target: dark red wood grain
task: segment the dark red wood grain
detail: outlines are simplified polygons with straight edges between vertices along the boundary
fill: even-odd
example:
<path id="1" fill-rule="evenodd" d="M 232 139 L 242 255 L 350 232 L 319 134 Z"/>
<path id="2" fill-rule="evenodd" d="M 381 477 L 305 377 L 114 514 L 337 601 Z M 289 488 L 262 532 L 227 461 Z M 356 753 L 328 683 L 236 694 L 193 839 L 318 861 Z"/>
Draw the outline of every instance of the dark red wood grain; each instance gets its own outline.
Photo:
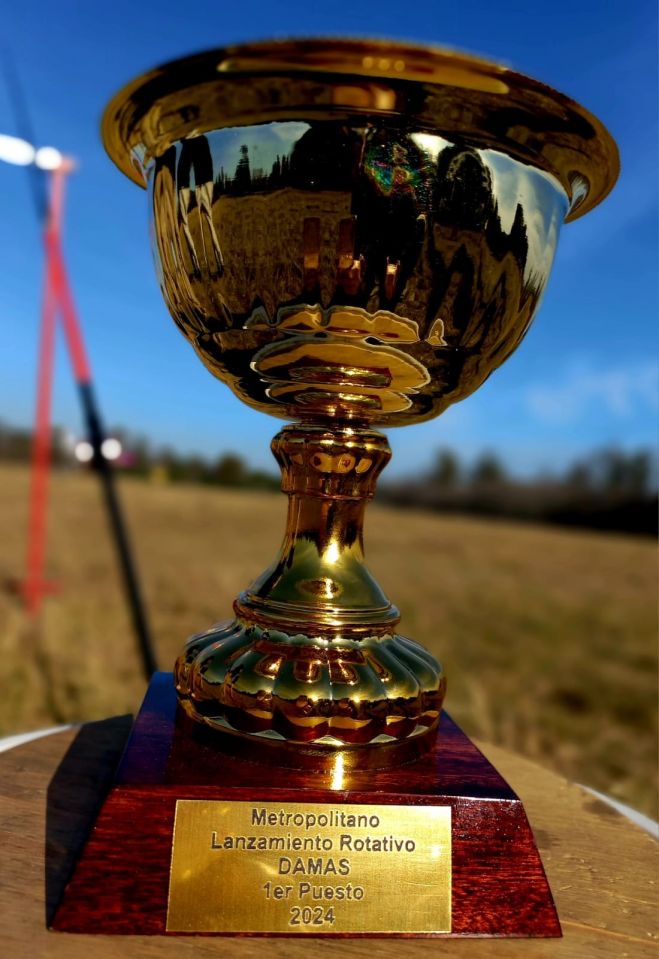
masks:
<path id="1" fill-rule="evenodd" d="M 71 932 L 126 934 L 164 934 L 174 814 L 177 799 L 214 799 L 338 803 L 439 804 L 452 806 L 453 895 L 453 936 L 561 936 L 560 926 L 540 858 L 521 802 L 484 756 L 444 713 L 436 748 L 424 758 L 392 769 L 351 772 L 349 787 L 339 791 L 330 789 L 324 774 L 266 766 L 225 755 L 176 712 L 176 699 L 170 674 L 155 675 L 127 745 L 115 779 L 53 921 L 54 929 Z"/>

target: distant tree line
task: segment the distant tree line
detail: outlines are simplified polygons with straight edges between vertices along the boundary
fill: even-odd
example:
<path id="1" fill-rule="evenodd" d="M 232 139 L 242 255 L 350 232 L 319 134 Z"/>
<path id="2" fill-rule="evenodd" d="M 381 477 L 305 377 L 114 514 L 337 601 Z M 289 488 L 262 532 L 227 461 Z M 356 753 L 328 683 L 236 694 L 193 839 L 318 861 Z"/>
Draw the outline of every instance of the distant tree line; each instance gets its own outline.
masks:
<path id="1" fill-rule="evenodd" d="M 172 482 L 188 482 L 257 489 L 279 489 L 280 479 L 273 473 L 253 469 L 236 453 L 228 452 L 211 459 L 192 454 L 186 455 L 169 448 L 156 449 L 145 437 L 134 436 L 119 427 L 110 431 L 111 435 L 121 441 L 123 453 L 115 465 L 118 470 L 135 476 Z M 31 457 L 32 441 L 32 431 L 12 427 L 0 422 L 0 461 L 28 463 Z M 78 468 L 74 453 L 74 445 L 68 440 L 65 431 L 54 427 L 51 436 L 51 463 L 57 467 L 68 466 Z"/>
<path id="2" fill-rule="evenodd" d="M 575 462 L 560 476 L 538 476 L 524 481 L 510 476 L 499 457 L 491 452 L 483 453 L 471 468 L 465 467 L 451 449 L 443 449 L 438 452 L 433 467 L 423 476 L 383 484 L 379 498 L 397 506 L 413 506 L 448 512 L 468 513 L 566 525 L 653 535 L 658 533 L 658 504 L 656 484 L 656 460 L 648 450 L 629 453 L 612 448 L 596 451 Z"/>
<path id="3" fill-rule="evenodd" d="M 658 531 L 657 460 L 647 449 L 629 453 L 613 448 L 596 451 L 576 461 L 560 475 L 542 476 L 522 480 L 509 474 L 500 458 L 495 453 L 485 452 L 468 468 L 451 449 L 439 449 L 432 467 L 424 475 L 379 483 L 378 500 L 393 505 L 619 531 L 656 536 Z M 137 476 L 167 482 L 189 482 L 229 487 L 274 490 L 280 487 L 279 477 L 267 471 L 253 469 L 235 452 L 227 452 L 213 459 L 183 454 L 169 448 L 156 449 L 144 438 L 131 436 L 120 428 L 111 433 L 121 441 L 124 451 L 116 467 Z M 32 440 L 31 432 L 0 424 L 0 461 L 29 462 Z M 76 466 L 72 448 L 63 431 L 54 428 L 52 439 L 52 463 L 57 466 Z"/>
<path id="4" fill-rule="evenodd" d="M 251 468 L 236 452 L 221 453 L 217 458 L 208 458 L 195 454 L 183 454 L 169 447 L 154 449 L 145 437 L 132 437 L 121 430 L 116 430 L 112 433 L 121 440 L 125 452 L 117 467 L 135 475 L 158 479 L 175 483 L 183 482 L 256 489 L 279 489 L 280 479 L 272 473 Z"/>
<path id="5" fill-rule="evenodd" d="M 12 427 L 0 422 L 0 460 L 7 462 L 28 462 L 32 454 L 33 435 L 30 430 Z M 55 466 L 64 465 L 71 461 L 71 452 L 66 450 L 65 434 L 59 427 L 53 427 L 51 431 L 51 461 Z"/>
<path id="6" fill-rule="evenodd" d="M 280 479 L 272 473 L 253 469 L 236 453 L 228 452 L 210 460 L 195 455 L 187 456 L 181 455 L 170 449 L 164 449 L 152 462 L 145 462 L 131 467 L 131 472 L 159 476 L 172 482 L 188 482 L 248 489 L 278 490 L 280 486 Z"/>

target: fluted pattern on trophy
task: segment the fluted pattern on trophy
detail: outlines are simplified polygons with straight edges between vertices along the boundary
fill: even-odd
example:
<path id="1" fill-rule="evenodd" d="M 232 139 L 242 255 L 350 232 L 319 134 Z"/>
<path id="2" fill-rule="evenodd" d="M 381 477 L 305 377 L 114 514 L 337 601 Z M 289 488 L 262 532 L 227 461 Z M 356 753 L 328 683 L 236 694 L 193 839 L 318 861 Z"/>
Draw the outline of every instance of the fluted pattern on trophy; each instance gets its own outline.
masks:
<path id="1" fill-rule="evenodd" d="M 176 690 L 190 705 L 193 714 L 220 728 L 268 736 L 269 741 L 281 740 L 325 746 L 382 744 L 416 735 L 426 735 L 436 728 L 445 690 L 445 679 L 434 658 L 415 642 L 399 635 L 385 635 L 336 645 L 320 636 L 310 637 L 308 629 L 297 636 L 277 630 L 265 630 L 246 622 L 234 621 L 213 628 L 191 639 L 177 662 L 175 674 Z"/>

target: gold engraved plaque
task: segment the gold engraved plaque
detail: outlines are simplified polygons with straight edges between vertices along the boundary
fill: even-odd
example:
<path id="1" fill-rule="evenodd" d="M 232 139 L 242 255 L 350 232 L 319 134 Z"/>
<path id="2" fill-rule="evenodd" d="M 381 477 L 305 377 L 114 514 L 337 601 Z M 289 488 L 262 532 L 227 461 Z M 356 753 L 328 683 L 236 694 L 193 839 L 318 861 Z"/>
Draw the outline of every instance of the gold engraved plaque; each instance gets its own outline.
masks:
<path id="1" fill-rule="evenodd" d="M 177 804 L 173 841 L 167 921 L 167 932 L 318 934 L 355 933 L 439 933 L 451 931 L 451 807 L 444 806 L 367 805 L 179 800 Z"/>

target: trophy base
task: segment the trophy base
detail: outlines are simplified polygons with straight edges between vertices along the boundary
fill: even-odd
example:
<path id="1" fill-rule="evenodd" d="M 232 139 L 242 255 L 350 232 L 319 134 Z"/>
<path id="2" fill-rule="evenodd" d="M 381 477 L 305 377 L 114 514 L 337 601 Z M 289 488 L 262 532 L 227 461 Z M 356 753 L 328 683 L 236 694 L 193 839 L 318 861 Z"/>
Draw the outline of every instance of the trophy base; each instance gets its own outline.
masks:
<path id="1" fill-rule="evenodd" d="M 561 931 L 552 896 L 522 803 L 485 757 L 444 712 L 434 749 L 412 762 L 395 768 L 311 770 L 272 767 L 218 751 L 212 739 L 205 738 L 178 706 L 171 675 L 160 673 L 153 677 L 113 783 L 51 924 L 59 932 L 152 935 L 191 933 L 338 936 L 427 936 L 558 937 Z M 439 887 L 433 877 L 438 861 L 425 863 L 430 869 L 428 885 L 396 883 L 397 872 L 416 868 L 413 854 L 406 868 L 403 853 L 366 853 L 374 885 L 365 884 L 365 901 L 343 907 L 343 914 L 350 914 L 349 927 L 342 925 L 340 908 L 309 909 L 309 915 L 333 916 L 319 926 L 279 922 L 281 915 L 306 915 L 306 910 L 264 898 L 286 898 L 286 888 L 296 890 L 295 882 L 262 883 L 272 875 L 263 855 L 241 852 L 243 868 L 235 869 L 212 898 L 212 877 L 202 871 L 199 889 L 211 901 L 210 919 L 198 919 L 194 909 L 180 921 L 181 906 L 174 903 L 175 860 L 189 855 L 189 842 L 183 834 L 182 807 L 197 807 L 215 817 L 257 809 L 327 810 L 326 816 L 345 822 L 348 813 L 391 811 L 401 823 L 407 812 L 418 818 L 426 812 L 446 812 L 448 861 Z M 206 850 L 220 850 L 215 830 L 201 843 L 201 854 L 216 863 Z M 398 910 L 377 909 L 377 902 L 394 887 Z M 415 907 L 425 899 L 431 910 L 414 926 Z M 446 902 L 445 916 L 433 923 L 432 902 Z M 357 884 L 364 873 L 357 866 L 351 879 Z M 267 926 L 268 909 L 279 918 Z M 238 916 L 237 901 L 249 903 Z"/>

